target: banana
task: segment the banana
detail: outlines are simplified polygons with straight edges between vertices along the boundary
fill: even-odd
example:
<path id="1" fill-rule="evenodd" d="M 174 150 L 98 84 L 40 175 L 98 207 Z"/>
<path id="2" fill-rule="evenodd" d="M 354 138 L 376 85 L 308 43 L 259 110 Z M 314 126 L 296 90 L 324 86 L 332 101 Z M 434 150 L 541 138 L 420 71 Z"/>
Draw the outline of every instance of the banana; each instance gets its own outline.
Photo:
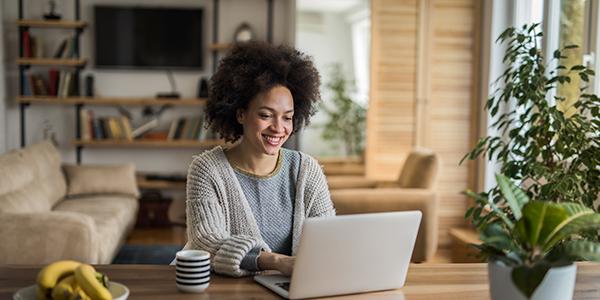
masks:
<path id="1" fill-rule="evenodd" d="M 75 288 L 74 292 L 68 300 L 92 300 L 92 298 L 85 293 L 79 285 L 75 284 Z"/>
<path id="2" fill-rule="evenodd" d="M 108 288 L 109 279 L 108 276 L 102 273 L 98 272 L 96 272 L 96 279 L 106 288 Z"/>
<path id="3" fill-rule="evenodd" d="M 74 275 L 70 275 L 59 281 L 59 282 L 52 290 L 52 299 L 55 300 L 67 300 L 71 298 L 71 297 L 74 293 L 75 287 L 76 285 Z"/>
<path id="4" fill-rule="evenodd" d="M 59 282 L 59 280 L 66 276 L 73 274 L 74 270 L 81 264 L 75 261 L 69 260 L 63 260 L 52 263 L 41 269 L 38 275 L 37 280 L 38 288 L 43 295 L 47 298 L 50 298 L 52 288 Z"/>
<path id="5" fill-rule="evenodd" d="M 112 296 L 107 288 L 102 285 L 96 278 L 96 271 L 91 265 L 87 264 L 81 264 L 76 268 L 74 273 L 75 277 L 77 283 L 87 295 L 91 298 L 95 300 L 112 300 Z"/>

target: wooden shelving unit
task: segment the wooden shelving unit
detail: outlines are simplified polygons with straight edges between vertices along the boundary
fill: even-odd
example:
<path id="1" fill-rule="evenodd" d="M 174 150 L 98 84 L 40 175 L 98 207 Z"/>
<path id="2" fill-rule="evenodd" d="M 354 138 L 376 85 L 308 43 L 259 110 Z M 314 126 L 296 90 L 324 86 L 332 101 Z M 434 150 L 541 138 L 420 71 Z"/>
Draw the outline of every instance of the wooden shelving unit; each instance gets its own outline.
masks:
<path id="1" fill-rule="evenodd" d="M 79 91 L 80 83 L 80 71 L 84 68 L 87 63 L 86 59 L 80 57 L 80 36 L 87 26 L 87 22 L 81 21 L 81 9 L 80 0 L 73 0 L 74 16 L 73 20 L 56 20 L 34 19 L 25 18 L 25 5 L 27 1 L 18 0 L 18 18 L 16 22 L 19 32 L 19 46 L 18 57 L 15 61 L 19 68 L 19 95 L 25 95 L 27 82 L 26 76 L 26 72 L 35 67 L 50 67 L 73 68 L 73 76 L 71 80 L 75 91 Z M 32 45 L 30 39 L 30 28 L 38 28 L 48 30 L 62 30 L 66 29 L 73 32 L 72 39 L 70 58 L 34 57 L 29 57 L 33 51 L 31 50 L 25 51 Z M 21 147 L 25 147 L 26 143 L 26 109 L 32 102 L 25 102 L 18 100 L 20 108 L 20 135 Z M 80 162 L 80 149 L 77 149 L 77 161 Z M 76 105 L 76 111 L 78 116 L 81 105 Z M 75 125 L 79 127 L 79 116 Z M 79 129 L 77 129 L 77 138 L 79 138 Z M 35 89 L 31 85 L 28 89 Z"/>
<path id="2" fill-rule="evenodd" d="M 51 28 L 75 29 L 82 29 L 87 27 L 87 22 L 82 21 L 60 20 L 45 20 L 27 19 L 17 20 L 16 24 L 21 27 Z"/>
<path id="3" fill-rule="evenodd" d="M 20 96 L 16 98 L 18 103 L 38 104 L 57 105 L 78 105 L 76 104 L 84 105 L 107 106 L 119 105 L 132 106 L 170 105 L 175 106 L 204 106 L 206 103 L 206 99 L 200 98 L 170 99 L 172 100 L 156 98 L 107 98 L 71 97 L 64 98 L 43 96 Z"/>
<path id="4" fill-rule="evenodd" d="M 178 190 L 185 189 L 186 183 L 185 181 L 181 181 L 159 180 L 149 180 L 144 176 L 147 175 L 143 173 L 139 173 L 135 175 L 139 189 L 154 189 L 163 190 L 167 189 L 174 190 Z"/>
<path id="5" fill-rule="evenodd" d="M 215 43 L 210 45 L 209 46 L 209 50 L 216 51 L 223 51 L 231 49 L 233 46 L 233 44 L 229 43 Z"/>
<path id="6" fill-rule="evenodd" d="M 19 65 L 25 66 L 29 65 L 46 66 L 63 66 L 78 67 L 82 67 L 86 65 L 87 61 L 88 60 L 80 58 L 78 59 L 66 59 L 44 58 L 18 58 L 16 62 Z"/>
<path id="7" fill-rule="evenodd" d="M 202 148 L 224 144 L 224 142 L 220 140 L 204 140 L 200 141 L 196 140 L 173 140 L 169 141 L 165 140 L 135 140 L 131 141 L 125 140 L 111 140 L 92 140 L 88 141 L 76 140 L 73 142 L 76 146 L 80 146 L 100 148 L 102 147 L 107 148 L 121 147 L 128 148 L 138 148 L 142 147 L 155 148 Z"/>

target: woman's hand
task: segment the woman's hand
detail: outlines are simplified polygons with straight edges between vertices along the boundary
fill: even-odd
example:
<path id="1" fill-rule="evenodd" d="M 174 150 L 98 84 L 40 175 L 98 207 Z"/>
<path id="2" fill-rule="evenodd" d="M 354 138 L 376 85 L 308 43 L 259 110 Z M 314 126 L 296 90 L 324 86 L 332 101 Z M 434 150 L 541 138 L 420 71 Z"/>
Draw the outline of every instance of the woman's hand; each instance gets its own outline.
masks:
<path id="1" fill-rule="evenodd" d="M 291 276 L 294 267 L 295 257 L 281 254 L 262 251 L 258 258 L 258 267 L 262 270 L 276 270 L 287 276 Z"/>

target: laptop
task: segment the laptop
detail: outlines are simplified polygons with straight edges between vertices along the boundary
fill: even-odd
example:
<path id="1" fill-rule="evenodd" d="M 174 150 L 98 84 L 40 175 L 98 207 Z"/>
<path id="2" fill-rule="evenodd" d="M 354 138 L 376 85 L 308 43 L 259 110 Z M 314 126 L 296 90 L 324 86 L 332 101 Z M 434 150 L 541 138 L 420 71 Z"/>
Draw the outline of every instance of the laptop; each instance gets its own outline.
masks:
<path id="1" fill-rule="evenodd" d="M 305 219 L 292 277 L 277 275 L 256 275 L 254 279 L 284 298 L 295 299 L 318 297 L 396 289 L 400 288 L 404 285 L 420 222 L 422 215 L 420 211 L 405 211 L 316 218 Z"/>

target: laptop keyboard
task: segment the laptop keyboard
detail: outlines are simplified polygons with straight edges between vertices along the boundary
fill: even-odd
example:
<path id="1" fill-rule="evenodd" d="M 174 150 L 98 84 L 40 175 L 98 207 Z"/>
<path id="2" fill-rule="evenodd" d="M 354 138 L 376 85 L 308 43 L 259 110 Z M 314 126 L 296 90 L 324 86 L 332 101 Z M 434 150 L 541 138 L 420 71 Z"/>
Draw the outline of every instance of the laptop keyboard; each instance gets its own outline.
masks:
<path id="1" fill-rule="evenodd" d="M 275 285 L 287 291 L 289 291 L 290 283 L 291 282 L 277 282 L 279 283 L 275 283 Z"/>

